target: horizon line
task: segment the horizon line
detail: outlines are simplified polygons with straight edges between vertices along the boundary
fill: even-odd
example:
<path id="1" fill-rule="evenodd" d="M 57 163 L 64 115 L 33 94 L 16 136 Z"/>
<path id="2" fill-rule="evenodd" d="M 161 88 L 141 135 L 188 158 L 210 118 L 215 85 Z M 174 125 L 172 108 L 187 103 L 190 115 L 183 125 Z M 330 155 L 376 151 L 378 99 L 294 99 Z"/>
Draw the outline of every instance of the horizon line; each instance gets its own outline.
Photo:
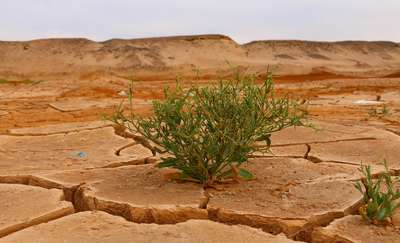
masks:
<path id="1" fill-rule="evenodd" d="M 131 38 L 113 38 L 102 40 L 97 40 L 87 37 L 77 36 L 73 36 L 47 37 L 22 40 L 0 40 L 0 42 L 30 42 L 52 40 L 82 40 L 99 43 L 104 43 L 114 41 L 133 41 L 156 40 L 161 40 L 165 39 L 167 40 L 180 39 L 184 40 L 190 38 L 219 38 L 228 39 L 240 45 L 245 45 L 253 43 L 262 42 L 290 42 L 288 41 L 297 42 L 324 43 L 334 43 L 357 42 L 387 42 L 391 43 L 400 44 L 399 42 L 392 40 L 385 40 L 379 39 L 373 40 L 357 39 L 329 40 L 315 40 L 292 38 L 294 39 L 274 39 L 276 38 L 268 39 L 257 39 L 242 43 L 237 41 L 233 38 L 227 35 L 223 34 L 190 34 L 188 35 L 185 34 L 181 35 L 166 35 L 154 36 Z"/>

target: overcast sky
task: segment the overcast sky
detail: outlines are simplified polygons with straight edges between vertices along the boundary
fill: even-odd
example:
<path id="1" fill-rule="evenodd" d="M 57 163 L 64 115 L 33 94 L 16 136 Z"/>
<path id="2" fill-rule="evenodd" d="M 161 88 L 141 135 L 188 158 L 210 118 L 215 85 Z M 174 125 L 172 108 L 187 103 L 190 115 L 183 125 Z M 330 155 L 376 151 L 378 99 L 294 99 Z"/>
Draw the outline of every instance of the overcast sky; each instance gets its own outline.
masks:
<path id="1" fill-rule="evenodd" d="M 262 39 L 292 39 L 323 40 L 388 40 L 400 42 L 400 0 L 239 0 L 134 0 L 0 0 L 0 40 L 24 40 L 53 37 L 83 37 L 100 41 L 112 38 L 133 38 L 176 35 L 216 33 L 228 35 L 240 43 Z"/>

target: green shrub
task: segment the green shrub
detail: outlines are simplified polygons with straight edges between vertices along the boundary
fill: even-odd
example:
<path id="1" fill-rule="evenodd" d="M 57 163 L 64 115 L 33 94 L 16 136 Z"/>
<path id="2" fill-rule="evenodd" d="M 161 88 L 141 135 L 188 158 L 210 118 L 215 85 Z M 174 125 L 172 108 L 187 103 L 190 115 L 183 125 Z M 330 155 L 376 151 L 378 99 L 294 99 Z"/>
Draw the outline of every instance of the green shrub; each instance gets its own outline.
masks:
<path id="1" fill-rule="evenodd" d="M 154 115 L 147 117 L 139 117 L 134 114 L 131 107 L 130 115 L 124 115 L 121 105 L 115 113 L 112 120 L 134 134 L 140 134 L 168 154 L 158 166 L 175 168 L 182 172 L 179 179 L 195 181 L 202 184 L 206 187 L 211 185 L 215 182 L 220 182 L 234 178 L 250 179 L 254 178 L 253 174 L 240 167 L 254 152 L 268 152 L 271 142 L 271 133 L 278 131 L 289 126 L 302 125 L 302 119 L 305 115 L 296 102 L 291 100 L 286 96 L 282 98 L 274 97 L 272 76 L 270 73 L 262 85 L 256 85 L 254 77 L 250 76 L 242 77 L 238 74 L 235 80 L 221 81 L 216 86 L 200 87 L 195 87 L 185 90 L 178 84 L 175 90 L 164 89 L 164 100 L 153 102 Z M 129 90 L 130 101 L 132 102 L 132 85 Z"/>
<path id="2" fill-rule="evenodd" d="M 397 178 L 393 181 L 385 160 L 385 171 L 379 175 L 378 179 L 373 179 L 370 166 L 362 165 L 359 170 L 362 172 L 365 177 L 361 181 L 356 182 L 355 186 L 363 195 L 363 200 L 364 204 L 360 207 L 359 212 L 362 217 L 367 221 L 374 224 L 381 224 L 390 221 L 391 217 L 400 204 L 397 200 L 400 198 L 400 193 L 399 189 L 394 190 L 394 182 L 398 182 L 400 181 L 400 178 Z M 382 183 L 384 183 L 384 187 L 382 188 Z"/>

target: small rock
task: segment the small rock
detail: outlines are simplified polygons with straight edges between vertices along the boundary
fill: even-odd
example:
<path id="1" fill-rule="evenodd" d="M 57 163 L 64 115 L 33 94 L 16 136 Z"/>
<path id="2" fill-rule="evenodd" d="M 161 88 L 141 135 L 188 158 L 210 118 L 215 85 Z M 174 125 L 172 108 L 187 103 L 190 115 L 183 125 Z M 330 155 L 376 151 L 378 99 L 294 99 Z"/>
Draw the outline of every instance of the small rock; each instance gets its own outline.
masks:
<path id="1" fill-rule="evenodd" d="M 75 152 L 73 155 L 73 157 L 78 158 L 83 158 L 87 157 L 87 153 L 86 152 L 78 151 L 79 152 Z"/>
<path id="2" fill-rule="evenodd" d="M 128 96 L 127 92 L 125 91 L 121 91 L 117 93 L 119 94 L 117 95 L 124 97 Z"/>

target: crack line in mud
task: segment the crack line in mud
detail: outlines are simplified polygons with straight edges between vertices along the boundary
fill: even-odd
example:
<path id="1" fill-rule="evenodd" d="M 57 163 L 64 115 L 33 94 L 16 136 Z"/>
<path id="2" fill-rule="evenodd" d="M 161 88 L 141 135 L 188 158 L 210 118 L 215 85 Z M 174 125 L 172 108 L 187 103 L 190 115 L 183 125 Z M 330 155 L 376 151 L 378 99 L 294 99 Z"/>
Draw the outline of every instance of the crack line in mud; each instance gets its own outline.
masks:
<path id="1" fill-rule="evenodd" d="M 282 147 L 300 145 L 309 144 L 321 144 L 334 143 L 341 142 L 356 141 L 373 140 L 377 140 L 377 138 L 371 137 L 366 137 L 362 138 L 358 138 L 344 139 L 338 140 L 324 141 L 306 142 L 293 143 L 285 144 L 279 144 L 271 145 L 271 147 Z"/>
<path id="2" fill-rule="evenodd" d="M 63 190 L 65 200 L 71 202 L 74 208 L 75 212 L 98 210 L 122 217 L 129 221 L 137 223 L 150 223 L 165 224 L 165 222 L 158 222 L 153 214 L 159 209 L 155 208 L 150 208 L 133 206 L 128 203 L 117 202 L 104 200 L 93 195 L 85 195 L 85 192 L 90 191 L 90 187 L 86 187 L 86 183 L 82 183 L 68 187 L 56 182 L 40 177 L 30 175 L 20 177 L 15 179 L 15 183 L 21 183 L 33 186 L 37 186 L 49 189 L 54 188 Z M 360 201 L 353 203 L 346 212 L 341 212 L 329 211 L 322 215 L 313 215 L 309 218 L 285 217 L 266 217 L 266 221 L 271 221 L 269 226 L 253 225 L 253 222 L 246 222 L 246 215 L 231 222 L 225 222 L 218 217 L 220 216 L 214 214 L 224 208 L 207 208 L 212 196 L 207 190 L 203 190 L 202 195 L 199 202 L 198 209 L 207 211 L 207 219 L 213 221 L 231 225 L 243 224 L 256 228 L 262 228 L 265 232 L 269 232 L 268 228 L 280 227 L 285 227 L 278 222 L 281 220 L 301 220 L 307 222 L 293 233 L 283 232 L 283 228 L 278 233 L 283 233 L 289 238 L 296 240 L 301 240 L 311 242 L 311 235 L 315 228 L 327 226 L 335 220 L 346 216 L 350 214 L 355 214 Z M 344 164 L 352 166 L 359 166 L 359 164 L 350 162 L 340 161 L 324 161 L 316 157 L 308 155 L 312 149 L 310 144 L 327 143 L 346 141 L 375 140 L 377 138 L 361 138 L 357 139 L 349 139 L 323 142 L 303 143 L 298 143 L 306 146 L 307 150 L 303 156 L 253 156 L 256 157 L 272 157 L 301 158 L 311 161 L 313 163 L 333 163 Z M 92 169 L 112 168 L 145 163 L 155 157 L 147 157 L 147 158 L 112 164 L 102 167 Z M 141 209 L 146 216 L 144 219 L 134 219 L 130 212 L 133 210 Z M 188 218 L 180 219 L 184 221 L 197 218 L 192 216 Z M 289 144 L 287 145 L 279 145 L 275 147 L 297 145 L 295 144 Z M 355 181 L 358 179 L 344 179 L 347 181 Z M 394 175 L 400 173 L 400 171 L 393 171 Z M 178 222 L 170 222 L 166 224 L 174 224 Z M 8 183 L 13 183 L 11 180 L 5 181 Z M 112 205 L 111 209 L 106 207 Z M 175 213 L 179 214 L 179 210 Z M 313 182 L 318 184 L 318 181 Z M 1 176 L 0 183 L 2 183 Z"/>
<path id="3" fill-rule="evenodd" d="M 122 217 L 129 221 L 137 223 L 174 224 L 178 222 L 159 222 L 155 219 L 152 211 L 158 208 L 149 208 L 143 207 L 141 208 L 146 217 L 142 219 L 134 219 L 130 213 L 132 209 L 139 209 L 140 207 L 132 205 L 128 203 L 116 202 L 106 200 L 90 195 L 85 195 L 85 192 L 90 192 L 90 187 L 84 182 L 69 186 L 62 185 L 62 184 L 39 176 L 29 175 L 0 178 L 0 183 L 4 183 L 21 184 L 49 189 L 55 188 L 63 191 L 65 200 L 71 202 L 74 208 L 74 212 L 99 210 L 117 216 Z M 285 233 L 281 229 L 279 233 L 284 233 L 288 238 L 310 242 L 303 234 L 310 235 L 314 228 L 328 225 L 333 221 L 352 213 L 356 210 L 359 201 L 350 206 L 349 212 L 342 213 L 338 212 L 328 212 L 322 215 L 314 215 L 309 218 L 285 217 L 263 217 L 269 222 L 270 226 L 253 225 L 250 221 L 247 223 L 245 214 L 239 221 L 235 220 L 231 222 L 220 221 L 219 216 L 215 215 L 219 210 L 223 210 L 223 208 L 207 208 L 209 202 L 212 197 L 208 190 L 204 190 L 200 199 L 198 210 L 206 210 L 208 220 L 230 225 L 244 224 L 254 228 L 262 228 L 266 233 L 268 228 L 283 227 L 279 222 L 281 220 L 301 220 L 307 223 L 291 234 Z M 192 219 L 196 219 L 196 217 L 182 218 L 179 222 L 183 222 Z M 51 220 L 54 220 L 68 215 L 64 215 Z M 106 207 L 112 205 L 111 209 Z M 179 214 L 179 210 L 175 213 Z"/>
<path id="4" fill-rule="evenodd" d="M 89 168 L 86 170 L 106 169 L 109 168 L 116 168 L 128 166 L 138 165 L 151 164 L 155 163 L 158 159 L 158 158 L 153 156 L 149 156 L 141 159 L 136 159 L 123 162 L 117 162 L 106 165 L 101 167 Z"/>
<path id="5" fill-rule="evenodd" d="M 342 161 L 328 160 L 324 161 L 322 160 L 319 162 L 317 163 L 328 163 L 343 164 L 353 166 L 358 166 L 358 167 L 362 164 L 360 163 L 352 162 Z"/>
<path id="6" fill-rule="evenodd" d="M 57 212 L 52 212 L 49 214 L 53 213 L 53 215 L 43 215 L 37 218 L 32 219 L 31 221 L 22 223 L 18 225 L 20 227 L 13 229 L 12 229 L 5 233 L 1 235 L 0 234 L 0 239 L 9 235 L 23 230 L 37 225 L 50 222 L 70 215 L 76 213 L 75 211 L 70 213 L 64 211 L 66 211 L 64 208 L 64 210 Z"/>
<path id="7" fill-rule="evenodd" d="M 75 192 L 79 187 L 80 185 L 69 188 L 69 190 L 72 190 L 71 198 L 66 191 L 68 189 L 52 181 L 41 178 L 40 179 L 35 176 L 29 175 L 18 175 L 16 176 L 0 176 L 0 184 L 17 184 L 35 187 L 38 187 L 46 189 L 55 189 L 62 190 L 63 194 L 63 198 L 59 201 L 65 201 L 70 202 L 73 208 L 73 212 L 68 212 L 64 209 L 58 212 L 55 212 L 55 215 L 43 215 L 33 219 L 29 222 L 22 223 L 20 228 L 16 229 L 1 236 L 0 237 L 1 238 L 11 234 L 43 223 L 47 223 L 70 215 L 79 212 L 77 207 L 76 207 L 73 199 Z M 45 181 L 49 184 L 47 186 L 43 184 L 36 184 L 34 181 L 35 178 L 37 182 L 41 181 L 41 182 Z M 49 214 L 54 214 L 54 212 L 50 212 Z"/>
<path id="8" fill-rule="evenodd" d="M 394 131 L 389 128 L 385 128 L 385 131 L 389 132 L 396 136 L 400 137 L 400 131 Z M 400 125 L 400 122 L 399 123 Z"/>
<path id="9" fill-rule="evenodd" d="M 67 113 L 76 111 L 80 111 L 79 109 L 77 110 L 63 110 L 56 107 L 51 104 L 47 104 L 49 108 L 51 108 L 55 110 L 63 113 Z"/>
<path id="10" fill-rule="evenodd" d="M 320 163 L 327 162 L 331 162 L 333 163 L 335 161 L 325 161 L 314 156 L 309 156 L 305 157 L 305 155 L 303 156 L 299 156 L 281 155 L 252 155 L 247 158 L 286 158 L 301 159 L 305 159 L 313 163 Z M 339 162 L 342 163 L 348 163 L 346 162 Z"/>
<path id="11" fill-rule="evenodd" d="M 306 153 L 304 154 L 303 158 L 308 160 L 309 158 L 309 154 L 311 151 L 311 147 L 308 143 L 304 144 L 306 145 L 307 149 Z"/>
<path id="12" fill-rule="evenodd" d="M 40 133 L 30 133 L 18 134 L 7 132 L 9 133 L 2 134 L 4 135 L 18 137 L 25 137 L 23 136 L 30 137 L 51 136 L 52 135 L 68 135 L 74 133 L 78 133 L 84 131 L 91 131 L 99 129 L 101 129 L 112 126 L 111 124 L 107 124 L 102 126 L 90 128 L 74 129 L 76 130 L 67 131 L 61 132 L 63 131 L 58 132 Z"/>

